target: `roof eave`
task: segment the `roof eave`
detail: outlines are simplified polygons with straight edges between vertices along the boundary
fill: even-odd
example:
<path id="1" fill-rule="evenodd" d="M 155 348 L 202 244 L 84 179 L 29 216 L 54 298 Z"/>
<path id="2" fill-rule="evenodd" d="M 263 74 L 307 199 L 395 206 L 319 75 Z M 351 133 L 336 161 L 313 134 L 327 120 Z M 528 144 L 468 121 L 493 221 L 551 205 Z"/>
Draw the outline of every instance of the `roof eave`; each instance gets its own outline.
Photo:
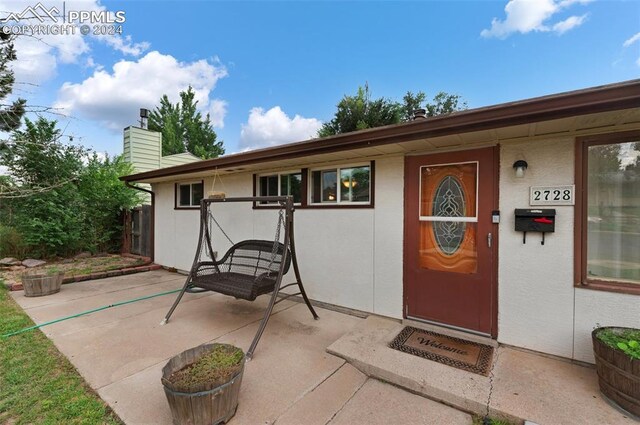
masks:
<path id="1" fill-rule="evenodd" d="M 464 111 L 417 121 L 375 128 L 318 139 L 314 139 L 195 162 L 121 177 L 121 180 L 132 182 L 150 179 L 205 171 L 218 168 L 245 165 L 288 158 L 305 156 L 387 144 L 417 139 L 483 130 L 594 113 L 640 107 L 640 79 L 625 82 L 508 103 Z"/>

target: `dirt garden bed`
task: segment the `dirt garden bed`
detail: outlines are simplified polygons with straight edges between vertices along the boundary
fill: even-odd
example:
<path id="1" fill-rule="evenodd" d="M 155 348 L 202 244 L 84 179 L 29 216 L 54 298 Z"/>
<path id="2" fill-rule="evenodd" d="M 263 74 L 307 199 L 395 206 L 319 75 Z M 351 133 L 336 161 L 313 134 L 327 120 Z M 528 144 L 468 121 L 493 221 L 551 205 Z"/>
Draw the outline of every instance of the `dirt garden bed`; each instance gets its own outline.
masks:
<path id="1" fill-rule="evenodd" d="M 70 258 L 47 262 L 46 264 L 31 268 L 17 265 L 0 269 L 0 280 L 4 280 L 4 285 L 12 291 L 22 290 L 21 275 L 26 270 L 41 270 L 45 272 L 64 272 L 63 284 L 110 277 L 159 269 L 161 266 L 152 263 L 150 258 L 127 254 L 120 255 L 114 254 L 104 254 L 92 256 L 86 254 Z"/>

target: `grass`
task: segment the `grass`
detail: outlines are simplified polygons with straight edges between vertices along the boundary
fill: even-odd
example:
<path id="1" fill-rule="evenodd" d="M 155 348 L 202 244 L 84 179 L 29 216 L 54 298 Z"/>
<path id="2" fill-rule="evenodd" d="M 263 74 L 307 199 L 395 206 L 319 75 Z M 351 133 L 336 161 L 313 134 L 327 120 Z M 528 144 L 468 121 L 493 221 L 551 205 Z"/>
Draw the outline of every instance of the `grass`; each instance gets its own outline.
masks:
<path id="1" fill-rule="evenodd" d="M 16 424 L 124 424 L 91 389 L 66 358 L 58 351 L 50 340 L 38 329 L 23 334 L 0 340 L 0 423 Z M 11 298 L 0 279 L 0 335 L 33 325 L 30 319 Z"/>
<path id="2" fill-rule="evenodd" d="M 513 423 L 508 421 L 497 419 L 490 418 L 490 425 L 514 425 Z M 479 416 L 475 416 L 474 415 L 472 424 L 475 425 L 484 425 L 483 418 L 484 417 Z"/>

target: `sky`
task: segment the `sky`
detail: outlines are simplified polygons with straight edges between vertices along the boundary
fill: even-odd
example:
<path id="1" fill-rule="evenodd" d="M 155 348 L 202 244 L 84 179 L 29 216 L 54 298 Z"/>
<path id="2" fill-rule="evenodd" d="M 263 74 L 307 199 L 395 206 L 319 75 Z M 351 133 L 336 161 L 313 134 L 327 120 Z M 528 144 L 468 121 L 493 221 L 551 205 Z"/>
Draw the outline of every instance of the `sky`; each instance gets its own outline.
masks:
<path id="1" fill-rule="evenodd" d="M 137 122 L 140 108 L 154 109 L 164 93 L 174 102 L 190 84 L 195 90 L 201 112 L 209 113 L 216 132 L 229 153 L 313 138 L 323 122 L 331 120 L 339 100 L 367 82 L 373 95 L 398 100 L 408 91 L 423 91 L 430 97 L 440 91 L 459 94 L 472 108 L 640 78 L 640 1 L 572 0 L 451 1 L 287 1 L 283 2 L 163 1 L 41 1 L 44 10 L 74 11 L 112 12 L 88 18 L 89 30 L 122 31 L 122 35 L 81 35 L 77 20 L 75 33 L 16 38 L 17 61 L 13 65 L 16 76 L 15 94 L 26 99 L 30 105 L 52 106 L 63 133 L 84 146 L 113 155 L 122 153 L 122 129 Z M 37 5 L 37 1 L 0 1 L 0 16 L 5 17 Z M 12 19 L 4 25 L 40 24 L 25 14 L 19 23 Z M 104 23 L 106 16 L 125 20 L 116 24 Z M 57 24 L 48 18 L 43 24 Z"/>

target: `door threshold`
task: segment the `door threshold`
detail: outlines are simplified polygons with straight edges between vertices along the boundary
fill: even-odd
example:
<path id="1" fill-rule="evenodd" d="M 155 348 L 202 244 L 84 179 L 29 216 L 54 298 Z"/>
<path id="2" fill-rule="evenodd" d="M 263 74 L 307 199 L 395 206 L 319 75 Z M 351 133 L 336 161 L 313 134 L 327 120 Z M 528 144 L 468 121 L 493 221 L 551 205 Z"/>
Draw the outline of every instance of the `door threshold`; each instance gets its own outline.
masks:
<path id="1" fill-rule="evenodd" d="M 462 339 L 482 344 L 488 345 L 495 348 L 499 346 L 498 341 L 492 338 L 490 335 L 471 330 L 435 322 L 433 322 L 413 317 L 407 317 L 402 320 L 402 324 L 408 326 L 412 326 L 417 328 L 442 334 L 448 336 Z"/>

